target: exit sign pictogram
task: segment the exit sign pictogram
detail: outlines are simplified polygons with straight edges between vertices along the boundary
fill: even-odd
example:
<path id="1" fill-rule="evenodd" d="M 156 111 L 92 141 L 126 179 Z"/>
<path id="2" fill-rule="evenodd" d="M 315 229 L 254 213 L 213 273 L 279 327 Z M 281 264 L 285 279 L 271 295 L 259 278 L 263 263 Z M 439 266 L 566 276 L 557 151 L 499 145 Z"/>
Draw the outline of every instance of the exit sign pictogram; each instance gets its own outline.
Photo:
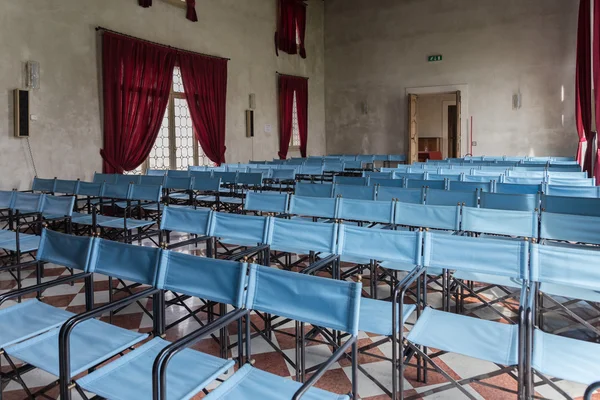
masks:
<path id="1" fill-rule="evenodd" d="M 430 55 L 432 56 L 428 56 L 428 62 L 431 62 L 442 61 L 442 55 Z"/>

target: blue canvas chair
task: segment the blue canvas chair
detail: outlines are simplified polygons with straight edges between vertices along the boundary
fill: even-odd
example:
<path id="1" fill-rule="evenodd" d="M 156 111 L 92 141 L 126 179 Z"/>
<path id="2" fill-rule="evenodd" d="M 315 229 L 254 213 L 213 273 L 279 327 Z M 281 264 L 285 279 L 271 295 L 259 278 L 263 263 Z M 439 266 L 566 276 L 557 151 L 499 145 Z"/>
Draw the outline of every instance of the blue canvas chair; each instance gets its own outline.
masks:
<path id="1" fill-rule="evenodd" d="M 506 183 L 498 182 L 495 184 L 494 193 L 515 194 L 536 194 L 542 192 L 544 186 L 540 184 L 522 184 Z"/>
<path id="2" fill-rule="evenodd" d="M 447 206 L 412 204 L 408 203 L 396 202 L 394 217 L 394 224 L 398 226 L 443 230 L 449 231 L 454 233 L 460 230 L 460 218 L 461 210 L 459 206 Z"/>
<path id="3" fill-rule="evenodd" d="M 186 178 L 190 177 L 190 171 L 180 170 L 167 170 L 166 173 L 167 177 L 178 178 Z"/>
<path id="4" fill-rule="evenodd" d="M 540 207 L 540 194 L 516 194 L 480 192 L 480 208 L 504 210 L 523 211 L 537 211 Z"/>
<path id="5" fill-rule="evenodd" d="M 468 175 L 464 175 L 463 178 L 463 182 L 474 182 L 489 183 L 498 182 L 500 181 L 502 177 L 500 176 L 488 176 Z"/>
<path id="6" fill-rule="evenodd" d="M 342 220 L 346 223 L 351 222 L 355 222 L 362 226 L 365 224 L 370 227 L 379 226 L 377 227 L 389 226 L 393 223 L 394 213 L 394 201 L 387 202 L 371 200 L 360 200 L 344 198 L 338 198 L 338 202 L 336 219 Z"/>
<path id="7" fill-rule="evenodd" d="M 213 239 L 213 247 L 215 256 L 232 260 L 242 259 L 244 257 L 258 257 L 261 263 L 268 265 L 268 260 L 269 250 L 267 245 L 269 224 L 267 217 L 217 212 L 214 212 L 211 218 L 209 234 Z"/>
<path id="8" fill-rule="evenodd" d="M 476 182 L 454 181 L 448 181 L 448 190 L 452 191 L 456 191 L 471 192 L 479 190 L 481 192 L 486 192 L 488 193 L 493 191 L 493 185 L 491 181 L 485 182 Z"/>
<path id="9" fill-rule="evenodd" d="M 277 216 L 288 213 L 289 194 L 285 193 L 264 192 L 262 193 L 248 192 L 245 199 L 244 209 L 245 213 L 250 212 L 272 214 Z"/>
<path id="10" fill-rule="evenodd" d="M 364 200 L 375 200 L 376 196 L 376 186 L 359 186 L 353 185 L 333 184 L 333 197 L 339 197 L 355 199 Z"/>
<path id="11" fill-rule="evenodd" d="M 294 194 L 298 196 L 309 197 L 319 197 L 328 198 L 333 196 L 333 185 L 325 183 L 321 184 L 303 183 L 296 183 L 295 190 Z"/>
<path id="12" fill-rule="evenodd" d="M 393 173 L 391 172 L 380 172 L 368 171 L 364 171 L 363 173 L 363 177 L 379 179 L 393 179 Z"/>
<path id="13" fill-rule="evenodd" d="M 107 183 L 112 184 L 116 183 L 117 175 L 118 174 L 110 174 L 96 173 L 95 171 L 92 183 Z"/>
<path id="14" fill-rule="evenodd" d="M 146 175 L 151 176 L 166 176 L 167 171 L 166 170 L 158 169 L 149 169 L 146 171 Z"/>
<path id="15" fill-rule="evenodd" d="M 551 213 L 566 214 L 588 216 L 593 216 L 597 217 L 600 216 L 600 198 L 584 198 L 568 197 L 543 195 L 541 198 L 541 207 L 542 211 Z"/>
<path id="16" fill-rule="evenodd" d="M 320 221 L 330 221 L 336 218 L 338 204 L 335 198 L 331 197 L 309 197 L 297 195 L 291 196 L 289 205 L 288 212 L 292 219 L 307 219 L 315 222 Z"/>
<path id="17" fill-rule="evenodd" d="M 451 173 L 447 172 L 448 173 L 428 173 L 426 177 L 426 180 L 433 181 L 460 181 L 462 178 L 462 173 L 455 172 Z"/>
<path id="18" fill-rule="evenodd" d="M 557 384 L 557 380 L 566 380 L 588 385 L 596 381 L 600 373 L 600 369 L 596 360 L 600 353 L 600 344 L 558 335 L 547 331 L 540 325 L 536 301 L 540 293 L 560 292 L 559 296 L 572 297 L 585 297 L 591 293 L 596 293 L 600 280 L 598 265 L 599 254 L 596 249 L 574 248 L 566 248 L 562 246 L 542 245 L 532 244 L 531 249 L 531 274 L 530 279 L 531 285 L 527 311 L 528 318 L 527 343 L 527 396 L 531 398 L 536 386 L 542 384 L 547 385 L 555 391 L 556 398 L 560 397 L 571 398 Z"/>
<path id="19" fill-rule="evenodd" d="M 294 188 L 296 177 L 297 172 L 295 168 L 286 168 L 282 167 L 273 171 L 271 178 L 265 182 L 265 188 L 271 190 L 291 192 Z M 289 167 L 294 167 L 290 165 Z"/>
<path id="20" fill-rule="evenodd" d="M 52 179 L 48 179 L 38 178 L 37 176 L 33 179 L 31 192 L 37 193 L 41 193 L 54 194 L 56 189 L 56 178 Z"/>
<path id="21" fill-rule="evenodd" d="M 470 192 L 449 191 L 427 188 L 425 191 L 425 204 L 430 205 L 444 205 L 449 206 L 458 204 L 469 207 L 478 207 L 478 202 L 479 192 L 477 191 Z"/>
<path id="22" fill-rule="evenodd" d="M 333 182 L 334 184 L 349 185 L 363 186 L 367 186 L 368 182 L 368 178 L 364 177 L 341 176 L 335 176 Z"/>
<path id="23" fill-rule="evenodd" d="M 189 348 L 195 343 L 219 329 L 214 325 L 234 322 L 248 313 L 243 309 L 246 298 L 245 286 L 247 278 L 248 265 L 236 262 L 208 259 L 175 252 L 164 252 L 156 284 L 156 288 L 212 302 L 234 306 L 236 310 L 217 319 L 213 325 L 203 326 L 175 342 L 171 343 L 159 337 L 154 338 L 133 351 L 76 381 L 79 386 L 88 391 L 106 398 L 117 399 L 149 398 L 176 399 L 189 399 L 202 390 L 224 373 L 233 367 L 234 361 L 209 355 Z M 240 359 L 244 351 L 239 351 Z M 136 384 L 130 385 L 133 380 Z"/>
<path id="24" fill-rule="evenodd" d="M 170 204 L 185 205 L 191 205 L 193 194 L 191 189 L 194 179 L 190 177 L 173 176 L 167 175 L 163 188 L 164 188 L 166 201 Z M 182 172 L 181 170 L 176 172 Z"/>
<path id="25" fill-rule="evenodd" d="M 402 179 L 421 180 L 425 180 L 426 176 L 425 172 L 420 173 L 416 173 L 402 172 L 395 171 L 394 174 L 394 179 Z"/>
<path id="26" fill-rule="evenodd" d="M 197 179 L 195 178 L 191 187 L 193 195 L 192 204 L 194 208 L 205 207 L 219 211 L 221 207 L 220 200 L 221 178 L 209 178 Z"/>
<path id="27" fill-rule="evenodd" d="M 477 358 L 504 366 L 501 370 L 492 372 L 495 376 L 503 372 L 513 372 L 516 368 L 520 373 L 523 369 L 524 348 L 522 339 L 524 335 L 523 312 L 518 325 L 512 325 L 426 308 L 404 340 L 405 336 L 401 329 L 398 342 L 399 354 L 405 354 L 405 350 L 410 349 L 410 353 L 420 357 L 451 383 L 445 385 L 441 385 L 419 394 L 425 396 L 452 388 L 456 388 L 468 398 L 474 398 L 464 387 L 433 362 L 432 357 L 449 352 Z M 529 251 L 528 242 L 476 238 L 430 233 L 425 233 L 423 265 L 428 268 L 440 268 L 457 271 L 464 270 L 472 272 L 499 275 L 515 279 L 526 280 Z M 403 393 L 404 385 L 403 376 L 407 360 L 400 364 L 400 393 Z M 469 382 L 487 379 L 491 373 L 487 373 L 469 378 Z M 429 355 L 426 348 L 436 348 L 436 353 Z M 517 378 L 518 382 L 523 375 L 519 374 Z"/>
<path id="28" fill-rule="evenodd" d="M 207 257 L 214 257 L 210 235 L 211 221 L 213 212 L 209 209 L 203 208 L 195 209 L 169 206 L 164 209 L 160 223 L 161 234 L 160 237 L 160 242 L 165 244 L 167 249 L 174 249 L 190 245 L 196 245 L 201 242 L 206 242 L 207 247 L 206 252 Z M 174 232 L 178 235 L 185 235 L 179 240 L 171 240 L 171 233 Z"/>
<path id="29" fill-rule="evenodd" d="M 351 335 L 315 374 L 305 381 L 302 371 L 297 382 L 259 370 L 247 363 L 206 397 L 207 400 L 228 399 L 245 400 L 262 399 L 266 400 L 273 399 L 341 400 L 358 399 L 356 366 L 357 358 L 357 338 L 358 332 L 361 285 L 357 283 L 345 282 L 288 272 L 266 267 L 252 265 L 249 279 L 247 308 L 257 311 L 270 313 L 301 322 L 301 330 L 305 324 L 347 332 Z M 344 355 L 350 348 L 353 360 L 352 377 L 353 389 L 350 396 L 339 395 L 312 387 L 331 365 Z M 300 351 L 297 363 L 304 366 L 304 351 Z M 307 289 L 313 293 L 308 301 L 304 294 Z M 304 348 L 305 335 L 301 334 L 301 348 Z M 246 335 L 246 346 L 250 348 L 249 335 Z"/>
<path id="30" fill-rule="evenodd" d="M 422 188 L 428 188 L 440 190 L 446 190 L 446 181 L 444 180 L 439 181 L 431 180 L 433 181 L 425 180 L 407 179 L 405 184 L 407 188 L 411 188 L 415 189 Z"/>
<path id="31" fill-rule="evenodd" d="M 422 235 L 420 231 L 414 232 L 406 232 L 387 230 L 372 231 L 365 228 L 344 225 L 340 225 L 338 245 L 338 253 L 342 261 L 350 260 L 370 266 L 371 277 L 376 277 L 380 279 L 370 279 L 370 298 L 364 297 L 361 300 L 359 324 L 359 330 L 375 334 L 384 338 L 358 349 L 359 353 L 369 356 L 371 349 L 391 341 L 395 344 L 398 332 L 404 325 L 409 317 L 417 308 L 416 304 L 404 304 L 403 300 L 408 288 L 422 276 L 418 273 L 421 265 L 422 243 Z M 359 370 L 381 389 L 392 398 L 396 398 L 398 388 L 395 384 L 390 388 L 359 365 Z M 378 300 L 377 291 L 377 281 L 384 280 L 391 286 L 391 292 L 396 294 L 390 300 Z M 397 352 L 393 352 L 391 357 L 383 358 L 391 362 L 392 368 L 393 382 L 397 382 L 397 369 L 392 367 L 398 363 L 399 357 Z M 408 275 L 402 280 L 395 279 L 395 271 L 409 271 Z M 388 267 L 383 269 L 378 268 L 383 261 Z M 422 280 L 417 284 L 422 286 Z"/>
<path id="32" fill-rule="evenodd" d="M 382 186 L 378 186 L 377 189 L 376 201 L 391 201 L 396 200 L 403 203 L 422 204 L 424 203 L 424 189 L 410 189 L 394 187 Z"/>
<path id="33" fill-rule="evenodd" d="M 313 165 L 308 163 L 307 165 L 303 165 L 300 169 L 299 173 L 295 176 L 298 181 L 309 181 L 313 182 L 318 181 L 323 181 L 324 168 L 322 164 L 317 164 Z"/>
<path id="34" fill-rule="evenodd" d="M 77 195 L 78 189 L 80 182 L 79 180 L 70 180 L 56 179 L 56 183 L 54 193 L 64 195 Z"/>
<path id="35" fill-rule="evenodd" d="M 376 185 L 390 187 L 394 187 L 403 188 L 406 182 L 402 179 L 384 178 L 380 178 L 371 176 L 370 178 L 369 176 L 369 186 L 374 186 Z"/>
<path id="36" fill-rule="evenodd" d="M 590 187 L 595 186 L 595 178 L 582 179 L 578 179 L 562 177 L 551 177 L 546 181 L 550 185 L 554 185 L 575 186 Z"/>
<path id="37" fill-rule="evenodd" d="M 585 186 L 572 186 L 550 185 L 545 185 L 544 189 L 544 193 L 550 196 L 573 197 L 583 197 L 600 198 L 600 186 L 587 187 Z"/>

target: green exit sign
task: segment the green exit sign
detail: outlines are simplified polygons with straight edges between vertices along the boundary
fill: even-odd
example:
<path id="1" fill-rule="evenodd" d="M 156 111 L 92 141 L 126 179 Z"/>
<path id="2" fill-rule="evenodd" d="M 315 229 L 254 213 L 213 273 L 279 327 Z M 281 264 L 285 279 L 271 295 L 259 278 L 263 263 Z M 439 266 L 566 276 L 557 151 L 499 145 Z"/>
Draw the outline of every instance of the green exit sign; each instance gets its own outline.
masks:
<path id="1" fill-rule="evenodd" d="M 433 62 L 442 61 L 442 55 L 430 55 L 432 56 L 428 56 L 428 62 Z"/>

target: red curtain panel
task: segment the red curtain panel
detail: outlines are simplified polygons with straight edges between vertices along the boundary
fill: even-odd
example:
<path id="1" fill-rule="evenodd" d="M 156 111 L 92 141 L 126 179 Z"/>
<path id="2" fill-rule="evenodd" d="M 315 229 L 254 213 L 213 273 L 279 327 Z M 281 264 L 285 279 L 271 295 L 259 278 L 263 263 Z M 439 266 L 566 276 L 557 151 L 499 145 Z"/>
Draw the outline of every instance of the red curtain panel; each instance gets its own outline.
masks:
<path id="1" fill-rule="evenodd" d="M 186 14 L 186 18 L 191 21 L 195 22 L 198 21 L 198 20 L 195 8 L 196 4 L 196 0 L 186 0 L 187 9 Z"/>
<path id="2" fill-rule="evenodd" d="M 308 81 L 306 78 L 284 75 L 279 75 L 279 154 L 280 159 L 286 159 L 292 134 L 293 118 L 293 104 L 294 94 L 296 94 L 296 100 L 300 139 L 300 151 L 302 157 L 306 157 L 307 134 L 308 116 Z"/>
<path id="3" fill-rule="evenodd" d="M 576 122 L 579 140 L 577 159 L 590 176 L 592 175 L 591 167 L 592 153 L 592 142 L 593 134 L 591 130 L 591 113 L 592 109 L 591 100 L 591 51 L 590 46 L 591 24 L 590 19 L 591 15 L 590 4 L 589 0 L 580 0 L 577 41 L 576 78 Z M 582 158 L 582 144 L 588 142 L 587 150 L 584 158 Z"/>
<path id="4" fill-rule="evenodd" d="M 593 49 L 593 72 L 595 104 L 595 109 L 596 129 L 600 129 L 600 0 L 594 0 L 594 8 L 593 23 L 594 29 L 592 51 Z M 597 144 L 595 169 L 596 185 L 600 185 L 600 137 L 596 133 L 596 146 Z"/>
<path id="5" fill-rule="evenodd" d="M 307 6 L 303 1 L 297 2 L 296 7 L 296 23 L 298 31 L 299 41 L 299 53 L 302 58 L 306 58 L 305 40 L 306 28 L 306 24 Z"/>
<path id="6" fill-rule="evenodd" d="M 179 61 L 185 94 L 189 107 L 195 134 L 204 152 L 210 160 L 219 165 L 225 162 L 226 97 L 227 89 L 227 60 L 189 53 L 179 52 Z"/>
<path id="7" fill-rule="evenodd" d="M 289 54 L 298 54 L 298 47 L 300 47 L 300 53 L 303 58 L 307 57 L 304 48 L 304 41 L 306 25 L 306 2 L 299 0 L 279 0 L 278 5 L 277 30 L 275 37 L 276 52 L 278 56 L 279 50 Z M 297 39 L 298 35 L 300 38 L 300 46 L 298 46 Z"/>
<path id="8" fill-rule="evenodd" d="M 156 140 L 169 98 L 173 72 L 177 54 L 171 49 L 104 31 L 103 38 L 103 89 L 104 111 L 104 147 L 100 152 L 103 159 L 103 172 L 108 173 L 121 173 L 135 169 L 146 160 Z"/>
<path id="9" fill-rule="evenodd" d="M 300 141 L 300 153 L 304 159 L 307 155 L 307 144 L 308 122 L 308 79 L 304 78 L 296 78 L 296 101 L 298 121 Z"/>

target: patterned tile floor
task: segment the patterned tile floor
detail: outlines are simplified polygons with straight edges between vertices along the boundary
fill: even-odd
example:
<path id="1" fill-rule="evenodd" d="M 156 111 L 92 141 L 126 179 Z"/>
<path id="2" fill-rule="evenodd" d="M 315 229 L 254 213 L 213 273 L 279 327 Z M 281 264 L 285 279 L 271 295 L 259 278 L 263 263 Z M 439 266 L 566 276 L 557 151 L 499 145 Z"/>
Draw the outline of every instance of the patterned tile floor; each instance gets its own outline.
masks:
<path id="1" fill-rule="evenodd" d="M 437 363 L 453 378 L 467 378 L 499 369 L 494 364 L 455 354 L 445 354 L 437 359 Z M 440 399 L 461 399 L 466 397 L 455 388 L 441 393 L 427 395 L 428 391 L 446 382 L 442 375 L 431 371 L 427 384 L 416 381 L 416 368 L 407 368 L 405 395 L 415 398 Z M 294 370 L 274 349 L 259 337 L 252 341 L 252 357 L 256 367 L 293 380 Z M 83 311 L 85 302 L 83 282 L 79 282 L 71 286 L 65 285 L 47 290 L 44 294 L 44 301 L 50 304 L 76 313 Z M 507 388 L 516 389 L 516 382 L 506 374 L 485 380 L 485 384 L 471 383 L 465 387 L 476 399 L 515 399 L 515 395 L 492 388 L 489 384 Z M 346 360 L 341 360 L 332 367 L 319 382 L 317 386 L 340 394 L 349 392 L 351 387 L 350 377 L 351 373 L 350 363 Z M 152 328 L 151 319 L 135 304 L 123 310 L 113 319 L 113 323 L 127 329 L 149 332 Z M 365 370 L 379 380 L 387 387 L 391 387 L 391 371 L 389 362 L 362 355 L 359 362 Z M 359 395 L 364 400 L 381 400 L 389 398 L 378 386 L 374 384 L 363 374 L 359 373 Z M 307 367 L 317 364 L 327 358 L 332 352 L 331 348 L 322 344 L 311 344 L 307 349 Z M 38 389 L 53 381 L 53 376 L 39 370 L 35 370 L 24 375 L 25 383 L 32 389 Z M 196 321 L 189 319 L 166 332 L 168 340 L 175 340 L 200 326 Z M 108 278 L 101 276 L 95 276 L 95 304 L 108 302 Z M 275 333 L 273 342 L 283 350 L 289 357 L 294 358 L 294 339 L 282 333 Z M 16 383 L 12 382 L 4 390 L 4 399 L 9 400 L 26 398 L 25 394 Z M 581 385 L 560 381 L 559 386 L 576 399 L 581 396 L 586 388 Z M 195 348 L 218 356 L 218 345 L 210 338 L 197 344 Z M 47 266 L 44 282 L 69 273 L 63 267 Z M 8 273 L 1 273 L 0 278 L 0 294 L 15 288 L 15 284 Z M 179 306 L 169 307 L 167 314 L 167 324 L 185 314 L 185 309 Z M 376 342 L 383 338 L 368 333 L 360 332 L 360 346 Z M 561 398 L 556 392 L 547 386 L 541 386 L 536 389 L 540 396 L 547 398 Z M 371 351 L 380 356 L 391 357 L 391 346 L 388 341 Z M 34 270 L 24 272 L 23 286 L 35 285 Z M 476 315 L 483 318 L 497 319 L 499 315 L 479 310 Z M 441 302 L 438 293 L 432 293 L 428 299 L 433 306 Z M 229 331 L 231 342 L 236 343 L 235 326 Z M 289 333 L 295 332 L 293 323 L 282 327 Z M 186 303 L 193 307 L 198 305 L 198 300 L 189 299 Z M 57 397 L 57 389 L 48 392 L 51 397 Z M 144 305 L 151 310 L 151 300 L 146 300 Z M 230 353 L 231 358 L 237 354 L 234 347 Z M 503 314 L 511 311 L 497 307 Z M 73 398 L 78 400 L 78 396 L 74 391 Z M 258 318 L 254 315 L 253 320 L 258 322 Z M 206 315 L 199 314 L 203 320 Z M 202 394 L 194 398 L 203 398 Z"/>

